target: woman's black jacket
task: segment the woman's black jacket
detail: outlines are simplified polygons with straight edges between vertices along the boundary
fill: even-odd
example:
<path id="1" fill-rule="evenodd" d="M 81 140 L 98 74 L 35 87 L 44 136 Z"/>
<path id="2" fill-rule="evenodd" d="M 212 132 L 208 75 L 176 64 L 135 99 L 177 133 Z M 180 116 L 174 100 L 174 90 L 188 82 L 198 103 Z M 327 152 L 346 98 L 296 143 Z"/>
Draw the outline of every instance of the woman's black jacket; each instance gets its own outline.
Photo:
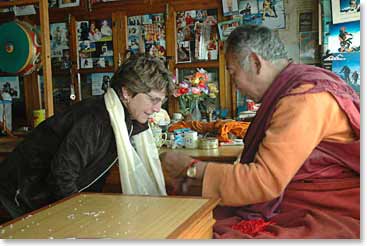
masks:
<path id="1" fill-rule="evenodd" d="M 115 139 L 109 116 L 102 96 L 97 96 L 82 101 L 72 106 L 68 110 L 47 119 L 32 131 L 0 165 L 0 193 L 15 203 L 27 212 L 53 202 L 77 192 L 86 191 L 99 191 L 108 171 L 117 159 L 117 155 Z M 131 136 L 149 128 L 147 124 L 142 125 L 130 119 L 126 109 L 125 110 L 126 124 Z"/>

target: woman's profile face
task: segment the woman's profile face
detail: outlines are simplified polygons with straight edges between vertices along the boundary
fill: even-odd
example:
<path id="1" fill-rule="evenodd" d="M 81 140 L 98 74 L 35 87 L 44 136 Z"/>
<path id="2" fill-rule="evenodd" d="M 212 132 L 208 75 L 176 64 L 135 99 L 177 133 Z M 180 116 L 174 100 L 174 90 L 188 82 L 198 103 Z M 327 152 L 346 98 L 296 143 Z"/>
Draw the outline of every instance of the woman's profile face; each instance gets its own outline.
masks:
<path id="1" fill-rule="evenodd" d="M 129 101 L 127 104 L 127 108 L 130 114 L 131 118 L 143 124 L 147 122 L 149 117 L 154 113 L 160 111 L 161 107 L 164 102 L 166 97 L 166 93 L 165 90 L 160 91 L 158 90 L 151 90 L 150 92 L 146 93 L 139 93 L 134 96 L 135 97 L 129 96 Z"/>

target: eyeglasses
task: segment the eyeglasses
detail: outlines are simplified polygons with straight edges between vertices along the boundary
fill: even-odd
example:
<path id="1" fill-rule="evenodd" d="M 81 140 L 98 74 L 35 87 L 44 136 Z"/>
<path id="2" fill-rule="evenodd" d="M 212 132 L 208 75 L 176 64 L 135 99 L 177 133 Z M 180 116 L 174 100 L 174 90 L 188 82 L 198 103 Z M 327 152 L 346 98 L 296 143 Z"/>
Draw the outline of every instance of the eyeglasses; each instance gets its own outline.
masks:
<path id="1" fill-rule="evenodd" d="M 158 97 L 154 97 L 154 96 L 147 94 L 149 93 L 143 93 L 148 96 L 152 104 L 152 105 L 156 105 L 161 102 L 161 106 L 162 105 L 166 102 L 167 102 L 167 98 L 165 97 L 162 99 Z"/>

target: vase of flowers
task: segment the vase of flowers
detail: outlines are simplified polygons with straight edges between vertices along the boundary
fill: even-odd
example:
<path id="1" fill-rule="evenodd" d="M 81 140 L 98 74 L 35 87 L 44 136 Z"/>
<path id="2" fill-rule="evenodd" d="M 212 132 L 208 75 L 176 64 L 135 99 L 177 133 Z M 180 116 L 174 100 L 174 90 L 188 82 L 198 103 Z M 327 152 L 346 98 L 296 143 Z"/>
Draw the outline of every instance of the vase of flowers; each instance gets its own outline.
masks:
<path id="1" fill-rule="evenodd" d="M 206 111 L 204 102 L 211 101 L 215 101 L 218 90 L 215 84 L 210 82 L 209 79 L 208 72 L 203 69 L 197 69 L 197 71 L 192 74 L 185 77 L 184 80 L 178 83 L 175 93 L 175 97 L 178 97 L 180 110 L 184 116 L 191 115 L 192 120 L 201 120 L 201 112 L 200 108 Z"/>

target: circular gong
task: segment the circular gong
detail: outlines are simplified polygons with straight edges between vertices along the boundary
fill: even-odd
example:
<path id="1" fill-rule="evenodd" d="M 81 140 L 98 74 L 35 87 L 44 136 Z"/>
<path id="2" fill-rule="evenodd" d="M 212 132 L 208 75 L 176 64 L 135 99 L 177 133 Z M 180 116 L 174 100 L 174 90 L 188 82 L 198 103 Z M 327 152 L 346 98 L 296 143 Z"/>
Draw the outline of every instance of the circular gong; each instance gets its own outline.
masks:
<path id="1" fill-rule="evenodd" d="M 5 23 L 0 25 L 0 70 L 4 72 L 12 73 L 16 73 L 22 70 L 30 61 L 33 54 L 33 49 L 34 49 L 31 37 L 30 37 L 28 32 L 20 25 L 16 21 Z"/>

